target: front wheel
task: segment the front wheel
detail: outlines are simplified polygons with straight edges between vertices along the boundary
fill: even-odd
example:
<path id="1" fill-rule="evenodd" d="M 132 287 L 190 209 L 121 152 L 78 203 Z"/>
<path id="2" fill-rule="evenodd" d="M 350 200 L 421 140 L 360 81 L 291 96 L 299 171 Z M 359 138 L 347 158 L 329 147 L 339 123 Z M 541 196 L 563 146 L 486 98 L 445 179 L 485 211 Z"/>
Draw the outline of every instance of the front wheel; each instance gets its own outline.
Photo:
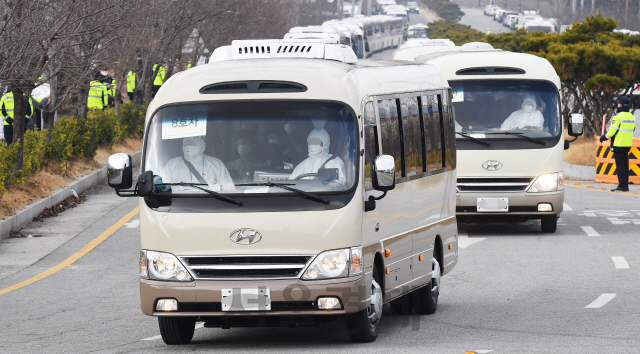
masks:
<path id="1" fill-rule="evenodd" d="M 557 225 L 558 217 L 557 215 L 546 215 L 541 217 L 541 228 L 544 233 L 555 233 L 557 229 Z"/>
<path id="2" fill-rule="evenodd" d="M 351 341 L 355 342 L 366 343 L 375 341 L 377 337 L 379 329 L 379 325 L 382 313 L 383 303 L 383 296 L 380 284 L 379 274 L 375 265 L 373 268 L 373 277 L 371 287 L 371 298 L 369 307 L 367 309 L 351 315 L 347 319 L 346 324 L 349 337 Z"/>
<path id="3" fill-rule="evenodd" d="M 165 317 L 158 317 L 158 319 L 161 336 L 164 342 L 169 345 L 183 344 L 187 344 L 191 342 L 195 329 L 196 318 Z"/>

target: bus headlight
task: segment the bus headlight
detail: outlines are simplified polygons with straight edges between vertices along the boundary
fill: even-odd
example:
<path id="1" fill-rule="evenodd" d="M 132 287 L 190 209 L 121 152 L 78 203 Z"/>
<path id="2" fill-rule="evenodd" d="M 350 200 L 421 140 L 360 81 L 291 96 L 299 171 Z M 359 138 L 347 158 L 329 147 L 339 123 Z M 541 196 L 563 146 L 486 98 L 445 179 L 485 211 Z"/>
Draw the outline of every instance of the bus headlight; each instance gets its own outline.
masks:
<path id="1" fill-rule="evenodd" d="M 149 278 L 145 278 L 143 272 L 143 259 L 141 259 L 141 278 L 156 280 L 183 281 L 192 281 L 193 279 L 182 263 L 173 255 L 168 253 L 152 251 L 143 251 L 141 254 L 141 258 L 146 254 L 146 262 L 144 262 L 144 267 L 148 270 L 147 277 Z"/>
<path id="2" fill-rule="evenodd" d="M 323 252 L 316 257 L 304 273 L 302 277 L 303 280 L 315 280 L 344 277 L 363 274 L 362 253 L 362 247 L 353 247 L 353 248 L 334 250 Z"/>
<path id="3" fill-rule="evenodd" d="M 532 184 L 527 191 L 528 192 L 536 193 L 539 192 L 549 192 L 564 189 L 563 176 L 562 172 L 559 173 L 555 173 L 542 175 L 536 178 Z"/>

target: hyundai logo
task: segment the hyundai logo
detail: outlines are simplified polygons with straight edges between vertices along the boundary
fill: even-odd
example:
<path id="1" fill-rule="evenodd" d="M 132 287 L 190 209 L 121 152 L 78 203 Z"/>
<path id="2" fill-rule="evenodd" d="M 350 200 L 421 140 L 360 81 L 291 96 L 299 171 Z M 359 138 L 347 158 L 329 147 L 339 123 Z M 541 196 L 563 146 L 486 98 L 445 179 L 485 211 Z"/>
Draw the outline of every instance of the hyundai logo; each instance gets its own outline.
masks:
<path id="1" fill-rule="evenodd" d="M 249 245 L 254 244 L 260 241 L 262 237 L 261 233 L 256 230 L 252 229 L 248 229 L 244 228 L 245 229 L 239 229 L 232 232 L 229 238 L 234 242 L 241 245 Z"/>
<path id="2" fill-rule="evenodd" d="M 495 171 L 501 169 L 503 166 L 501 162 L 496 160 L 490 160 L 483 162 L 482 166 L 485 170 L 490 171 Z"/>

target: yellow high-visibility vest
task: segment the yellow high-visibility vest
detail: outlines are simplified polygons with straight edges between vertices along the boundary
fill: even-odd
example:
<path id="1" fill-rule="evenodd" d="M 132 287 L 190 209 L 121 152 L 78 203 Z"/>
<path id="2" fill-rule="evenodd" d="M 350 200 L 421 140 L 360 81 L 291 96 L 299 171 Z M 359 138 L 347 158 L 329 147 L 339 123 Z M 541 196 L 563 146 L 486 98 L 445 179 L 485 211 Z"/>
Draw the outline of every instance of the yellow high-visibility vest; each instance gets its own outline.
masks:
<path id="1" fill-rule="evenodd" d="M 615 136 L 613 144 L 614 147 L 632 147 L 633 133 L 635 129 L 635 119 L 634 115 L 628 112 L 619 112 L 611 119 L 613 119 L 609 129 L 606 135 L 607 138 L 610 139 Z"/>
<path id="2" fill-rule="evenodd" d="M 161 65 L 154 80 L 154 85 L 159 86 L 160 86 L 163 84 L 165 76 L 165 69 Z M 155 64 L 153 68 L 154 73 L 155 71 L 158 66 L 158 64 Z"/>
<path id="3" fill-rule="evenodd" d="M 105 104 L 107 103 L 107 89 L 105 85 L 99 81 L 95 80 L 90 82 L 90 87 L 89 91 L 87 104 L 88 108 L 103 109 Z"/>

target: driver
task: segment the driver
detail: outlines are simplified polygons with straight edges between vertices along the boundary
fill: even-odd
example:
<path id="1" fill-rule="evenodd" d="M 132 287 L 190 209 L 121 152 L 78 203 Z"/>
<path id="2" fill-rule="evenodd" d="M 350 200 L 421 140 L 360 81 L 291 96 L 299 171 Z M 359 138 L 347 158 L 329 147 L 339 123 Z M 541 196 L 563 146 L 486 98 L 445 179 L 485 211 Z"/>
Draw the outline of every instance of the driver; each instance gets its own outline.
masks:
<path id="1" fill-rule="evenodd" d="M 294 169 L 290 179 L 294 179 L 299 176 L 311 173 L 316 174 L 320 168 L 334 168 L 338 169 L 338 178 L 336 182 L 343 185 L 345 184 L 345 166 L 343 161 L 340 157 L 329 154 L 330 140 L 329 135 L 325 129 L 314 128 L 307 137 L 308 149 L 308 157 L 303 161 Z"/>
<path id="2" fill-rule="evenodd" d="M 213 191 L 228 190 L 235 190 L 235 186 L 223 162 L 214 157 L 203 154 L 206 147 L 204 138 L 200 136 L 184 138 L 182 146 L 184 156 L 177 157 L 168 161 L 164 168 L 162 175 L 166 177 L 165 183 L 178 183 L 182 182 L 193 183 L 206 183 L 209 189 Z"/>
<path id="3" fill-rule="evenodd" d="M 536 97 L 533 95 L 526 95 L 522 105 L 522 109 L 513 112 L 501 125 L 500 130 L 519 130 L 531 128 L 542 129 L 544 124 L 544 118 L 542 113 L 536 109 Z"/>

